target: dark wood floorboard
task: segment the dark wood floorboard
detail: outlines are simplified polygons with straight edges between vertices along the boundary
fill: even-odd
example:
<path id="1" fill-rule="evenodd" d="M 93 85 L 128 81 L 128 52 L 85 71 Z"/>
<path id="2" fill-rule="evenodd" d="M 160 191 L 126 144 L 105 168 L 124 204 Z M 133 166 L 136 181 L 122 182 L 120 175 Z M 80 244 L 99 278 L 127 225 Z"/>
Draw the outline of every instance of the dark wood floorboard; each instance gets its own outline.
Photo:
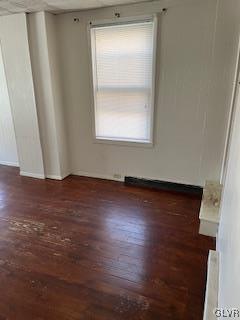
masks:
<path id="1" fill-rule="evenodd" d="M 201 200 L 196 196 L 126 186 L 122 183 L 72 176 L 63 181 L 39 180 L 18 176 L 18 169 L 0 166 L 0 320 L 38 320 L 42 319 L 59 320 L 169 320 L 202 320 L 208 250 L 214 248 L 213 238 L 198 235 L 198 214 Z"/>

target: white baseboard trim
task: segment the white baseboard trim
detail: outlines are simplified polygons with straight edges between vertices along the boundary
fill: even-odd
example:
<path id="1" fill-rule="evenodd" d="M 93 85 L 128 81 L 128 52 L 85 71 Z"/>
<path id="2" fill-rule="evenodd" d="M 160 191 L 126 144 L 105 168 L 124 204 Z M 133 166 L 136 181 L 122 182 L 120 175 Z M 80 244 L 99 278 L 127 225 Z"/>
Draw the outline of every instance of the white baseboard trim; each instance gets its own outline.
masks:
<path id="1" fill-rule="evenodd" d="M 82 171 L 80 171 L 76 170 L 75 172 L 74 170 L 72 174 L 75 175 L 87 177 L 101 179 L 110 180 L 114 181 L 123 182 L 125 177 L 125 176 L 120 177 L 122 178 L 116 178 L 112 175 L 107 175 L 103 174 L 93 173 Z"/>
<path id="2" fill-rule="evenodd" d="M 218 231 L 220 215 L 220 208 L 222 189 L 222 185 L 217 181 L 209 181 L 207 180 L 204 187 L 203 192 L 199 217 L 200 221 L 200 226 L 199 233 L 205 235 L 215 237 Z"/>
<path id="3" fill-rule="evenodd" d="M 82 176 L 93 178 L 109 180 L 121 182 L 124 182 L 126 176 L 131 174 L 123 174 L 122 173 L 121 178 L 118 178 L 114 177 L 114 173 L 113 175 L 96 173 L 83 171 L 76 169 L 77 170 L 72 170 L 71 174 L 73 175 Z M 158 180 L 162 180 L 166 182 L 184 184 L 191 185 L 191 184 L 201 187 L 203 186 L 199 184 L 188 183 L 190 182 L 179 181 L 173 180 L 168 180 L 162 179 L 158 177 L 153 177 L 147 176 L 149 177 L 144 176 L 140 176 L 134 175 L 134 177 L 143 178 L 141 179 Z"/>
<path id="4" fill-rule="evenodd" d="M 207 280 L 206 289 L 205 300 L 204 311 L 204 315 L 203 320 L 216 320 L 216 315 L 214 314 L 214 310 L 218 307 L 218 303 L 219 273 L 219 253 L 216 251 L 211 250 L 209 251 L 208 264 Z"/>
<path id="5" fill-rule="evenodd" d="M 201 219 L 200 221 L 199 234 L 206 235 L 204 236 L 216 237 L 217 233 L 218 233 L 218 229 L 219 225 L 218 223 L 205 220 Z"/>
<path id="6" fill-rule="evenodd" d="M 45 179 L 45 175 L 43 174 L 30 173 L 28 172 L 20 171 L 20 175 L 22 176 L 34 178 L 41 179 Z"/>
<path id="7" fill-rule="evenodd" d="M 62 176 L 56 175 L 46 175 L 47 180 L 48 179 L 57 180 L 63 180 L 68 176 L 70 175 L 68 174 Z"/>
<path id="8" fill-rule="evenodd" d="M 4 161 L 0 161 L 0 165 L 4 165 L 8 166 L 19 167 L 19 164 L 16 162 L 10 162 Z"/>

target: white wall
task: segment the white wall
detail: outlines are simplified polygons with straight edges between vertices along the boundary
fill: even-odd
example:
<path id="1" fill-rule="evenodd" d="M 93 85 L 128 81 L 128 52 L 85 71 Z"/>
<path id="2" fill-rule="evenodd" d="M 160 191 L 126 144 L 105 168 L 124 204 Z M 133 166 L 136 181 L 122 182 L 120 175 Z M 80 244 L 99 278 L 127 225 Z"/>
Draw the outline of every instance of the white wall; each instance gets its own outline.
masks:
<path id="1" fill-rule="evenodd" d="M 65 111 L 68 129 L 68 139 L 72 173 L 112 178 L 114 173 L 125 175 L 144 177 L 199 185 L 203 185 L 206 179 L 220 179 L 224 150 L 231 92 L 232 80 L 236 53 L 234 45 L 235 39 L 231 32 L 231 20 L 227 17 L 222 16 L 221 5 L 226 0 L 201 0 L 173 1 L 155 1 L 148 3 L 86 11 L 79 13 L 62 14 L 57 17 L 60 60 L 62 74 Z M 92 97 L 90 59 L 88 43 L 88 25 L 91 20 L 112 19 L 116 11 L 121 13 L 122 17 L 159 12 L 162 7 L 169 5 L 169 10 L 161 19 L 158 37 L 157 68 L 156 100 L 154 138 L 155 142 L 153 148 L 130 147 L 94 143 L 92 133 L 92 122 L 91 111 L 93 101 Z M 74 16 L 79 18 L 79 24 L 73 21 Z"/>
<path id="2" fill-rule="evenodd" d="M 66 138 L 65 121 L 64 123 L 62 96 L 60 84 L 59 68 L 56 33 L 55 16 L 49 13 L 41 12 L 39 13 L 33 13 L 28 15 L 28 23 L 30 47 L 32 66 L 36 98 L 43 153 L 45 173 L 47 177 L 60 179 L 69 174 L 68 163 L 68 156 Z"/>
<path id="3" fill-rule="evenodd" d="M 1 42 L 0 45 L 0 164 L 4 164 L 9 165 L 18 166 L 18 162 L 17 149 L 14 129 L 12 117 L 9 97 L 7 84 L 4 65 L 3 56 L 2 58 Z"/>
<path id="4" fill-rule="evenodd" d="M 235 26 L 231 9 L 237 0 L 166 0 L 152 2 L 73 13 L 55 15 L 42 13 L 29 15 L 29 32 L 31 47 L 31 54 L 37 102 L 37 112 L 35 101 L 29 52 L 26 18 L 24 14 L 9 16 L 0 18 L 0 36 L 2 40 L 11 103 L 16 132 L 21 171 L 40 176 L 63 177 L 70 173 L 111 178 L 116 174 L 136 176 L 199 185 L 203 185 L 206 179 L 220 179 L 224 155 L 234 68 L 236 59 L 236 34 L 232 32 Z M 92 109 L 93 99 L 91 85 L 90 55 L 88 41 L 88 25 L 91 20 L 112 19 L 116 10 L 124 17 L 160 12 L 165 5 L 170 9 L 160 18 L 158 37 L 156 96 L 154 136 L 154 148 L 94 143 L 92 132 Z M 74 22 L 73 17 L 79 17 L 79 23 Z M 40 124 L 41 140 L 39 133 Z"/>
<path id="5" fill-rule="evenodd" d="M 238 92 L 237 108 L 235 116 L 228 162 L 226 178 L 222 202 L 221 213 L 221 218 L 219 234 L 218 247 L 220 254 L 220 276 L 219 299 L 219 306 L 224 308 L 231 307 L 240 308 L 240 279 L 239 275 L 240 265 L 240 95 Z"/>
<path id="6" fill-rule="evenodd" d="M 215 25 L 214 45 L 212 48 L 212 60 L 209 72 L 210 78 L 209 85 L 209 89 L 207 97 L 207 111 L 205 137 L 206 137 L 205 150 L 203 158 L 203 171 L 206 172 L 206 176 L 211 176 L 211 169 L 216 174 L 218 159 L 223 156 L 223 151 L 226 146 L 228 129 L 231 112 L 230 113 L 234 84 L 233 86 L 238 53 L 240 13 L 240 2 L 237 0 L 217 0 L 217 7 Z M 215 146 L 218 146 L 221 139 L 221 147 L 215 155 Z M 224 159 L 222 162 L 222 167 L 224 164 Z M 214 109 L 210 107 L 214 105 Z M 215 128 L 219 126 L 217 130 Z"/>
<path id="7" fill-rule="evenodd" d="M 21 173 L 24 174 L 44 178 L 44 173 L 41 144 L 40 142 L 39 131 L 34 92 L 30 57 L 29 52 L 28 37 L 26 21 L 26 14 L 17 14 L 8 16 L 0 17 L 0 36 L 7 80 L 15 130 L 19 161 Z"/>
<path id="8" fill-rule="evenodd" d="M 239 275 L 240 265 L 240 87 L 239 83 L 240 79 L 240 73 L 238 77 L 236 93 L 234 101 L 234 106 L 232 116 L 230 136 L 229 144 L 227 150 L 228 151 L 225 171 L 224 188 L 221 206 L 221 215 L 217 247 L 220 253 L 220 268 L 219 291 L 219 307 L 226 308 L 236 308 L 240 309 L 240 279 Z M 222 6 L 222 11 L 227 13 L 232 22 L 231 24 L 232 28 L 231 31 L 235 38 L 239 40 L 240 32 L 240 1 L 230 0 Z"/>

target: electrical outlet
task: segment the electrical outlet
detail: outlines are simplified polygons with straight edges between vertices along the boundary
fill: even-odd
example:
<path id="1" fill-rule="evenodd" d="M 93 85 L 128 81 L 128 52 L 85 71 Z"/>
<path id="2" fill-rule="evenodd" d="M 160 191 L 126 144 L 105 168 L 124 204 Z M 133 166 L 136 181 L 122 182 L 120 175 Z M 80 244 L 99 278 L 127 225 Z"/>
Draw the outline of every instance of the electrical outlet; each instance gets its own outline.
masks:
<path id="1" fill-rule="evenodd" d="M 116 174 L 113 174 L 114 179 L 121 180 L 122 179 L 122 175 L 120 174 L 114 173 Z"/>

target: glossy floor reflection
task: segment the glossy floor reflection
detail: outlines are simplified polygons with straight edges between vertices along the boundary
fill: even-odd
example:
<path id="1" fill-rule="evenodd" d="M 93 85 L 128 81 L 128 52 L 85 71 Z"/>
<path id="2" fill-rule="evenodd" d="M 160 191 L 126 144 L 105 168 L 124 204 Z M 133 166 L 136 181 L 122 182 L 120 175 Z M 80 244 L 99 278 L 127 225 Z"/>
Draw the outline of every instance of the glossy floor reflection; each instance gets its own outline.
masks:
<path id="1" fill-rule="evenodd" d="M 198 213 L 201 200 L 196 196 L 128 187 L 121 183 L 73 176 L 61 182 L 48 180 L 44 181 L 20 177 L 16 169 L 0 166 L 0 282 L 1 286 L 0 319 L 17 320 L 52 319 L 62 320 L 101 319 L 105 320 L 148 319 L 195 319 L 202 319 L 206 271 L 206 263 L 209 248 L 214 248 L 213 239 L 198 235 Z"/>

